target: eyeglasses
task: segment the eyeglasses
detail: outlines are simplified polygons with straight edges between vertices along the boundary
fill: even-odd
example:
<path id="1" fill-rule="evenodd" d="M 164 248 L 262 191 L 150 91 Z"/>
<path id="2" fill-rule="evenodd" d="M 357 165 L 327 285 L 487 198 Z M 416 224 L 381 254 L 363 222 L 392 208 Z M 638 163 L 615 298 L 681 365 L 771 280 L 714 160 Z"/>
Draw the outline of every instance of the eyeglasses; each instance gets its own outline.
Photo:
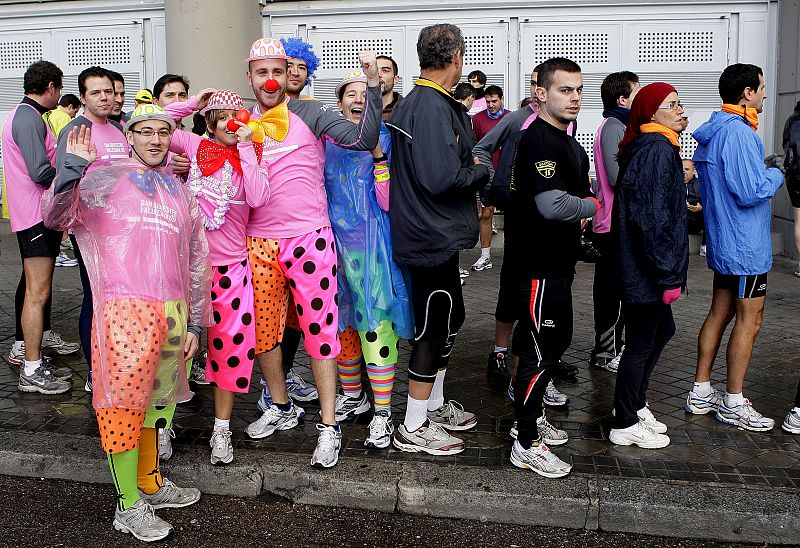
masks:
<path id="1" fill-rule="evenodd" d="M 170 137 L 171 133 L 169 130 L 164 129 L 157 131 L 150 129 L 144 129 L 142 130 L 130 130 L 134 133 L 140 134 L 142 137 L 149 138 L 153 137 L 156 134 L 158 134 L 159 138 L 165 139 Z"/>
<path id="2" fill-rule="evenodd" d="M 673 101 L 660 106 L 657 108 L 660 109 L 669 110 L 674 111 L 685 110 L 684 105 L 677 101 Z"/>
<path id="3" fill-rule="evenodd" d="M 537 81 L 535 80 L 531 80 L 530 83 L 531 86 L 537 86 Z"/>

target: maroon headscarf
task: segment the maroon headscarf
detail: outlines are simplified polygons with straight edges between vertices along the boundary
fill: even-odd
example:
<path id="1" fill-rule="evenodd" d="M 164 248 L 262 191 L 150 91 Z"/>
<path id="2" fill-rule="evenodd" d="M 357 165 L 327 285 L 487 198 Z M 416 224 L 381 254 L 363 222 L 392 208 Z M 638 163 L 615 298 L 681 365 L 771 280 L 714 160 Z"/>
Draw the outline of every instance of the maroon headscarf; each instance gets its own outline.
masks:
<path id="1" fill-rule="evenodd" d="M 619 146 L 618 158 L 622 155 L 625 147 L 641 134 L 639 127 L 649 122 L 666 97 L 677 90 L 671 85 L 660 81 L 643 86 L 635 96 L 632 104 L 629 117 L 624 135 Z"/>

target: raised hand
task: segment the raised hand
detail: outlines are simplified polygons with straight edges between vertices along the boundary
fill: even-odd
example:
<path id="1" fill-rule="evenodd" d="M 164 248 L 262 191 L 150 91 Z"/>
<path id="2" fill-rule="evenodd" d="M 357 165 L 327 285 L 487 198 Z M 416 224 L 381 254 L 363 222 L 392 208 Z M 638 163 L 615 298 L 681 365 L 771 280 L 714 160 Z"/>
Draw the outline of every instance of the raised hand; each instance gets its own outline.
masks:
<path id="1" fill-rule="evenodd" d="M 195 97 L 198 106 L 197 109 L 198 111 L 204 109 L 207 105 L 209 99 L 211 95 L 217 91 L 215 88 L 206 88 L 196 93 Z"/>
<path id="2" fill-rule="evenodd" d="M 375 51 L 366 50 L 359 53 L 359 59 L 362 69 L 368 80 L 368 85 L 371 86 L 380 85 L 380 80 L 378 74 L 378 70 Z"/>
<path id="3" fill-rule="evenodd" d="M 84 159 L 90 164 L 96 160 L 97 152 L 95 144 L 91 140 L 91 129 L 83 124 L 80 128 L 74 126 L 67 137 L 67 153 L 76 155 Z"/>
<path id="4" fill-rule="evenodd" d="M 188 174 L 190 169 L 191 163 L 189 158 L 184 154 L 174 154 L 171 156 L 170 165 L 174 175 L 179 176 Z"/>
<path id="5" fill-rule="evenodd" d="M 236 130 L 235 134 L 237 137 L 239 142 L 249 142 L 253 140 L 253 130 L 245 124 L 237 120 L 232 120 L 240 127 Z"/>

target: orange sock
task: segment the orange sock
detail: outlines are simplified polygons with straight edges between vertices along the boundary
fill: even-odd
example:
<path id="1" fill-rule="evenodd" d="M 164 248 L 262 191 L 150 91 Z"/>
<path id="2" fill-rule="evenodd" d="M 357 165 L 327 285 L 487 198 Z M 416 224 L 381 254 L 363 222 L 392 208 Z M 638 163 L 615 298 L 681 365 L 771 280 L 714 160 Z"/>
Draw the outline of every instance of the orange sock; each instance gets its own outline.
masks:
<path id="1" fill-rule="evenodd" d="M 137 469 L 137 487 L 147 494 L 153 494 L 159 490 L 163 483 L 163 478 L 160 470 L 158 429 L 143 427 L 141 431 Z"/>

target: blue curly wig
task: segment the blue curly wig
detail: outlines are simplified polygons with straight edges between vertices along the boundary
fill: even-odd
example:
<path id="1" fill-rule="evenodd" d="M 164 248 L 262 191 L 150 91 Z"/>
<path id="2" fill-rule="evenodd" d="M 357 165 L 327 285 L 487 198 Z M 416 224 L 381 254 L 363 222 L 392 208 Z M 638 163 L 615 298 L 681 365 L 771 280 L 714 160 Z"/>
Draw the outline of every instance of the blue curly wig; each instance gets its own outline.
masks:
<path id="1" fill-rule="evenodd" d="M 303 60 L 307 64 L 308 74 L 306 85 L 310 85 L 316 70 L 319 66 L 320 60 L 313 51 L 313 47 L 299 38 L 291 37 L 287 39 L 283 38 L 279 39 L 284 46 L 287 56 Z"/>

